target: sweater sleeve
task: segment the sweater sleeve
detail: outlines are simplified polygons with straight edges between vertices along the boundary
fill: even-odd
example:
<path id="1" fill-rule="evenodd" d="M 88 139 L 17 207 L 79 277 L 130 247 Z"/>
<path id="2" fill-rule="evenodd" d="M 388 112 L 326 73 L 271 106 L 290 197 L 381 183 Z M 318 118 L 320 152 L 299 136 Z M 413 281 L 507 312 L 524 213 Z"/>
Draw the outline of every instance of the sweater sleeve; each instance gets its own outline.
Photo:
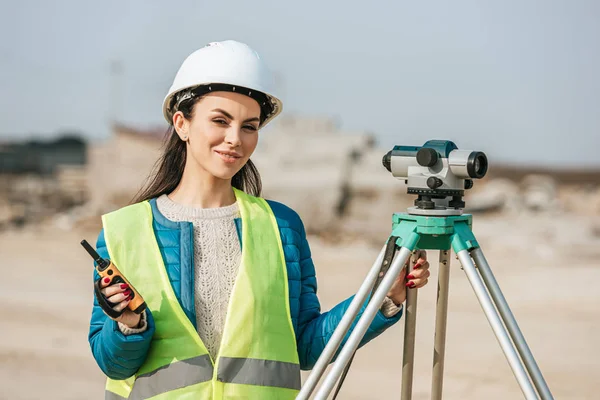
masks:
<path id="1" fill-rule="evenodd" d="M 317 295 L 317 283 L 315 269 L 312 259 L 311 253 L 302 222 L 300 220 L 301 234 L 300 254 L 301 282 L 300 311 L 296 336 L 300 363 L 302 370 L 309 370 L 313 367 L 352 301 L 353 296 L 343 301 L 328 311 L 322 313 Z M 359 348 L 378 336 L 400 319 L 402 314 L 402 306 L 392 309 L 388 307 L 386 313 L 389 319 L 380 309 L 376 315 L 359 345 Z M 334 360 L 349 337 L 356 324 L 366 307 L 368 300 L 367 299 L 341 344 L 333 359 Z"/>
<path id="2" fill-rule="evenodd" d="M 383 314 L 386 318 L 390 318 L 394 316 L 403 309 L 403 305 L 397 306 L 394 303 L 389 297 L 386 297 L 382 305 L 381 310 Z"/>
<path id="3" fill-rule="evenodd" d="M 146 358 L 154 332 L 154 323 L 151 312 L 147 309 L 145 316 L 146 329 L 142 332 L 125 335 L 121 331 L 117 322 L 109 318 L 102 310 L 94 296 L 88 339 L 92 353 L 98 365 L 107 377 L 118 380 L 126 379 L 134 375 L 144 362 Z M 101 231 L 98 238 L 96 247 L 99 254 L 104 258 L 109 258 L 105 242 L 103 231 Z M 100 278 L 94 268 L 94 282 Z"/>
<path id="4" fill-rule="evenodd" d="M 131 328 L 124 324 L 120 322 L 118 323 L 119 331 L 125 335 L 138 334 L 143 332 L 147 330 L 146 310 L 144 310 L 144 311 L 140 316 L 140 321 L 137 327 L 133 328 Z"/>

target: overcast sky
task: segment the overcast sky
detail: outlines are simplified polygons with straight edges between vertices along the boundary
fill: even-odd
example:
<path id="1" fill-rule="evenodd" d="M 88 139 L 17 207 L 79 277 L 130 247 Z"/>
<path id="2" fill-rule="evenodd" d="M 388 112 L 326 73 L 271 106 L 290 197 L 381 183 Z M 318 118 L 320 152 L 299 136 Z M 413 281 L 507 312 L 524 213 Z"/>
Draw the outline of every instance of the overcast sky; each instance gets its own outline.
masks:
<path id="1" fill-rule="evenodd" d="M 600 165 L 600 2 L 591 0 L 463 1 L 209 1 L 104 0 L 100 1 L 0 1 L 0 139 L 36 135 L 51 136 L 64 129 L 76 129 L 93 138 L 107 138 L 111 103 L 118 109 L 118 117 L 128 123 L 144 126 L 162 124 L 161 103 L 181 62 L 189 53 L 211 41 L 235 39 L 254 47 L 281 78 L 280 89 L 286 112 L 337 117 L 344 129 L 375 131 L 383 147 L 395 144 L 419 145 L 429 138 L 452 138 L 461 148 L 487 151 L 491 162 L 569 166 Z M 120 79 L 110 79 L 110 60 L 119 60 L 123 69 Z"/>

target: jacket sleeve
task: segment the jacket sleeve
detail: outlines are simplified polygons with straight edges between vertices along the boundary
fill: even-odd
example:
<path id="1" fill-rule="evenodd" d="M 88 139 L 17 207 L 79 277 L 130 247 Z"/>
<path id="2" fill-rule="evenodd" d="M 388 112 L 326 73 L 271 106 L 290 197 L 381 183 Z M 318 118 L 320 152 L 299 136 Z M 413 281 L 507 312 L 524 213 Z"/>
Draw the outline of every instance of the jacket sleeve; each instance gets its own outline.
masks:
<path id="1" fill-rule="evenodd" d="M 117 380 L 126 379 L 134 375 L 145 361 L 154 331 L 154 323 L 150 311 L 146 309 L 147 328 L 144 332 L 125 336 L 120 330 L 117 322 L 109 318 L 102 310 L 94 296 L 94 300 L 88 338 L 92 353 L 98 365 L 107 377 Z M 102 229 L 99 235 L 96 246 L 97 252 L 104 258 L 109 258 Z M 94 268 L 94 282 L 100 278 Z"/>
<path id="2" fill-rule="evenodd" d="M 314 265 L 312 259 L 303 224 L 300 220 L 301 233 L 300 254 L 301 282 L 300 311 L 298 322 L 298 328 L 296 333 L 298 350 L 301 369 L 306 370 L 312 369 L 350 304 L 354 296 L 351 297 L 340 303 L 327 312 L 321 313 L 320 305 L 317 295 L 317 283 Z M 361 342 L 359 348 L 378 336 L 395 323 L 401 318 L 402 310 L 392 317 L 388 318 L 379 310 Z M 366 300 L 347 334 L 335 355 L 334 360 L 350 335 L 356 324 L 366 307 L 368 299 Z"/>

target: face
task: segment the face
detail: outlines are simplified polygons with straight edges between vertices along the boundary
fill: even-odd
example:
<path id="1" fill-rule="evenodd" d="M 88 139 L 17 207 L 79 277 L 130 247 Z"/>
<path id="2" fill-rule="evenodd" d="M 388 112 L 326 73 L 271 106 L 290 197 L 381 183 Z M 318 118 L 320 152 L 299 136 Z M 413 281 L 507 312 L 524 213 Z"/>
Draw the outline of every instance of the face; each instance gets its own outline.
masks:
<path id="1" fill-rule="evenodd" d="M 186 168 L 190 167 L 190 162 L 200 170 L 208 173 L 214 177 L 225 180 L 230 180 L 246 163 L 254 151 L 258 141 L 258 132 L 260 113 L 259 104 L 251 98 L 238 93 L 222 92 L 215 92 L 205 96 L 195 104 L 192 118 L 188 121 L 181 112 L 174 113 L 173 120 L 176 131 L 182 140 L 187 141 L 188 158 Z"/>

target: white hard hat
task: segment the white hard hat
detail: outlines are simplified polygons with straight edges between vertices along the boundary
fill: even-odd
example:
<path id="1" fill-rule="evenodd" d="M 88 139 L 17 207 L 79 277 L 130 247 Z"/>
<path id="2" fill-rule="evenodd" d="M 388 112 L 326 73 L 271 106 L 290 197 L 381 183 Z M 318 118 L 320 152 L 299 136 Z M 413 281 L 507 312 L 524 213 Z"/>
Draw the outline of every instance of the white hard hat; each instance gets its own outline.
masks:
<path id="1" fill-rule="evenodd" d="M 261 106 L 261 112 L 265 113 L 261 127 L 265 125 L 282 111 L 282 102 L 273 93 L 273 86 L 272 75 L 257 53 L 245 44 L 231 40 L 219 42 L 213 42 L 195 51 L 187 57 L 179 69 L 172 85 L 163 102 L 163 114 L 168 123 L 172 123 L 174 96 L 182 90 L 197 87 L 202 85 L 206 92 L 221 90 L 228 90 L 248 95 L 256 99 Z"/>

